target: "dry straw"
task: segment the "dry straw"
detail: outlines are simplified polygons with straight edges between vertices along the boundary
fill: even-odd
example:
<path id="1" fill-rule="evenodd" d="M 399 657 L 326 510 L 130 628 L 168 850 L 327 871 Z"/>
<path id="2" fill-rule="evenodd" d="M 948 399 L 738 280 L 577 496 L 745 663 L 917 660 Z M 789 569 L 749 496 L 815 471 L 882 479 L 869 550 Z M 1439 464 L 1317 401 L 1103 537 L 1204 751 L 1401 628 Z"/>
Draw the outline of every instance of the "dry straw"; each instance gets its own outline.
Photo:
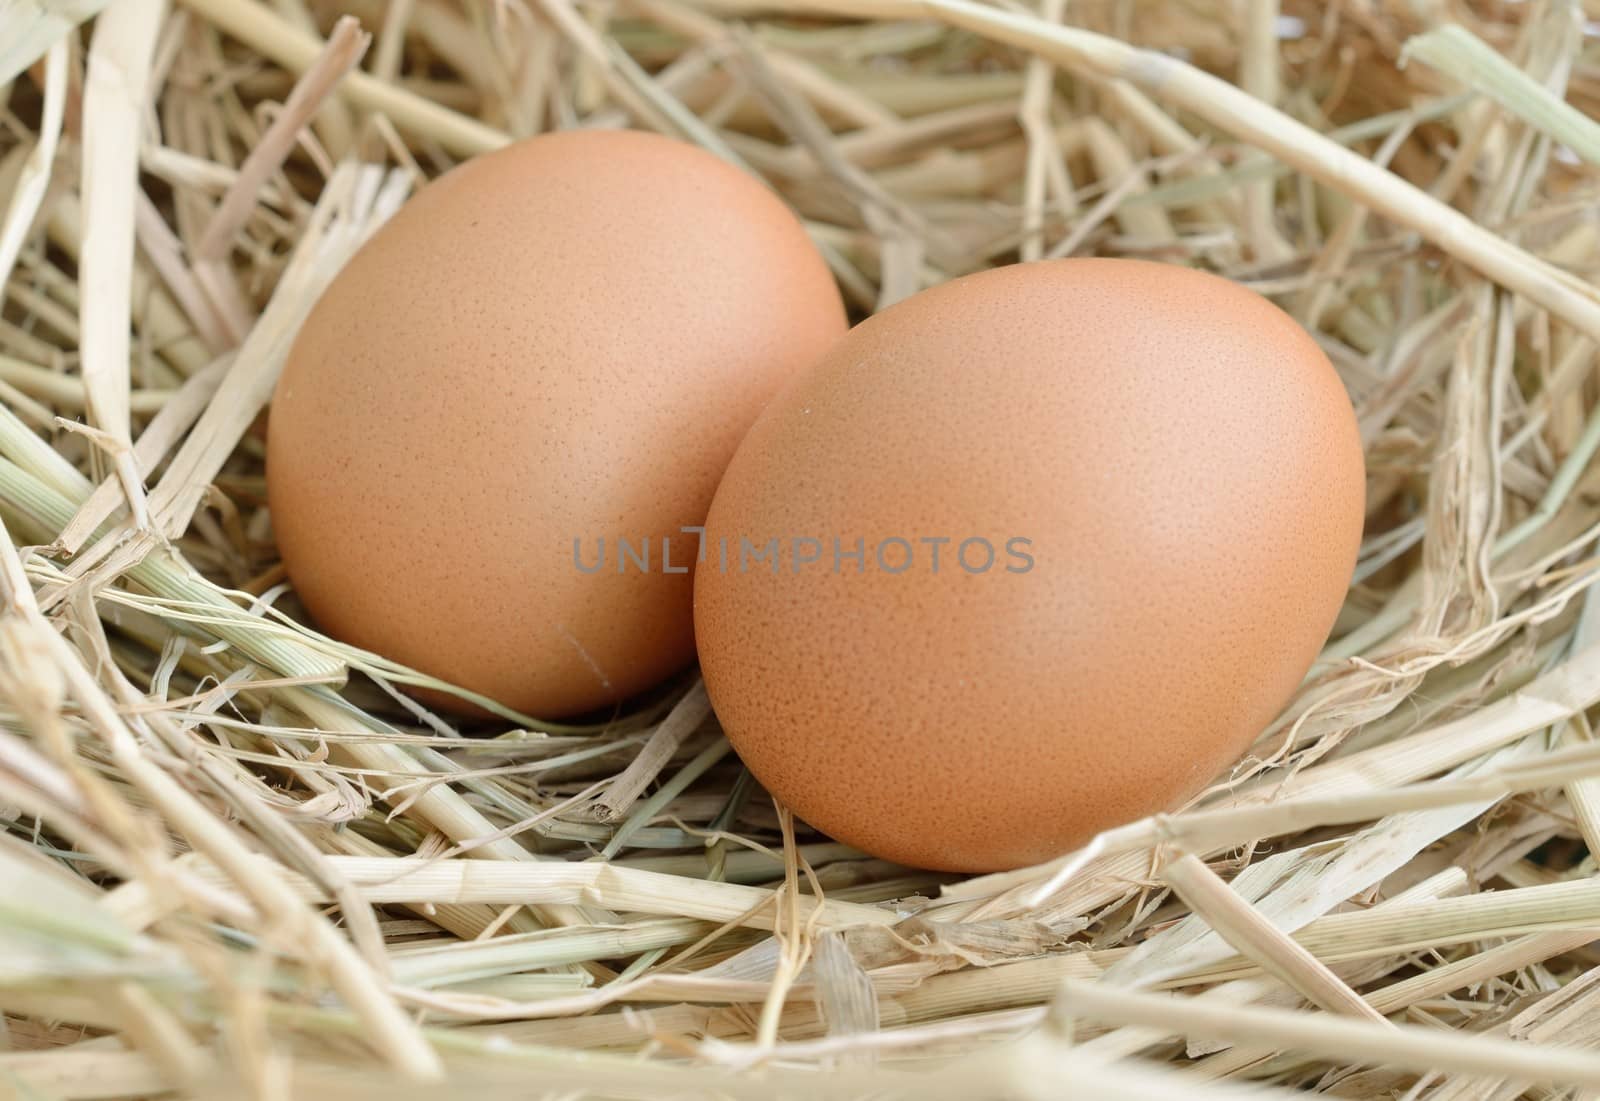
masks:
<path id="1" fill-rule="evenodd" d="M 0 1092 L 25 1097 L 436 1097 L 590 1096 L 1247 1098 L 1323 1092 L 1346 1098 L 1561 1098 L 1599 1091 L 1600 753 L 1591 736 L 1600 687 L 1599 553 L 1600 319 L 1600 38 L 1577 0 L 1499 4 L 902 0 L 118 0 L 0 4 L 0 953 Z M 983 266 L 1051 255 L 1131 255 L 1217 270 L 1273 296 L 1318 336 L 1355 400 L 1369 459 L 1368 534 L 1348 602 L 1321 661 L 1242 764 L 1187 809 L 1115 829 L 1051 865 L 965 880 L 892 866 L 808 833 L 742 774 L 697 682 L 601 727 L 556 726 L 504 711 L 467 737 L 400 691 L 436 681 L 312 633 L 291 618 L 263 504 L 260 416 L 300 320 L 347 257 L 423 180 L 465 157 L 554 126 L 663 129 L 761 175 L 799 211 L 859 312 Z"/>

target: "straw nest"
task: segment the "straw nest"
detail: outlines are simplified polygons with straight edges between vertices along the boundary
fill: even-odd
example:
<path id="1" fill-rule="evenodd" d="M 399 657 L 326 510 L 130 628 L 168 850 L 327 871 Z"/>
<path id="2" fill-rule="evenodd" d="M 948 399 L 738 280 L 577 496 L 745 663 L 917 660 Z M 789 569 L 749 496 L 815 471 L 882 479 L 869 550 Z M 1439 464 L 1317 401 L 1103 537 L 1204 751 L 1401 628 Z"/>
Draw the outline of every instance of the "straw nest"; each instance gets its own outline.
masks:
<path id="1" fill-rule="evenodd" d="M 1600 757 L 1588 715 L 1600 697 L 1600 484 L 1590 463 L 1599 444 L 1600 43 L 1571 0 L 1276 2 L 794 0 L 710 6 L 685 0 L 114 0 L 12 0 L 0 12 L 0 683 L 0 1095 L 35 1098 L 186 1096 L 669 1096 L 1214 1098 L 1310 1091 L 1348 1098 L 1544 1098 L 1599 1091 Z M 695 683 L 604 727 L 555 727 L 512 715 L 467 737 L 394 691 L 410 674 L 297 626 L 264 513 L 260 416 L 297 323 L 344 260 L 423 178 L 516 135 L 568 125 L 652 127 L 696 142 L 765 176 L 805 217 L 858 314 L 961 272 L 1041 255 L 1133 255 L 1216 269 L 1275 298 L 1317 335 L 1352 391 L 1369 454 L 1369 524 L 1356 580 L 1324 659 L 1240 767 L 1190 809 L 1116 830 L 1056 865 L 965 881 L 887 865 L 806 832 L 741 776 Z"/>

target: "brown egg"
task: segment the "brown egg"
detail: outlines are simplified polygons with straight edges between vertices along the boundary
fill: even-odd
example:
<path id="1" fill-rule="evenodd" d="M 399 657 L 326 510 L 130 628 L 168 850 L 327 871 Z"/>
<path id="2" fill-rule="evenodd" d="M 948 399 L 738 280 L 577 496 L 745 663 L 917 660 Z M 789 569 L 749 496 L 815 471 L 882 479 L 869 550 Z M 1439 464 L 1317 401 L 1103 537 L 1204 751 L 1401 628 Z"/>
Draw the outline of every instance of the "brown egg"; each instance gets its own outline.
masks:
<path id="1" fill-rule="evenodd" d="M 812 826 L 883 858 L 935 869 L 984 872 L 1039 862 L 1079 846 L 1101 830 L 1179 804 L 1227 769 L 1284 705 L 1325 641 L 1352 575 L 1363 522 L 1364 459 L 1350 402 L 1327 358 L 1295 322 L 1265 299 L 1224 279 L 1173 266 L 1126 260 L 1068 260 L 1012 266 L 959 279 L 913 297 L 862 323 L 768 407 L 736 454 L 712 504 L 696 591 L 696 628 L 706 686 L 731 742 L 757 778 Z"/>
<path id="2" fill-rule="evenodd" d="M 463 164 L 424 189 L 366 244 L 330 286 L 299 334 L 273 399 L 269 433 L 268 492 L 277 539 L 293 585 L 319 626 L 337 637 L 541 717 L 562 716 L 613 703 L 683 668 L 693 657 L 692 574 L 695 538 L 679 528 L 699 524 L 739 440 L 775 390 L 846 331 L 844 307 L 827 267 L 793 213 L 760 182 L 695 147 L 645 133 L 586 131 L 536 137 Z M 671 560 L 662 562 L 662 539 L 675 535 Z"/>

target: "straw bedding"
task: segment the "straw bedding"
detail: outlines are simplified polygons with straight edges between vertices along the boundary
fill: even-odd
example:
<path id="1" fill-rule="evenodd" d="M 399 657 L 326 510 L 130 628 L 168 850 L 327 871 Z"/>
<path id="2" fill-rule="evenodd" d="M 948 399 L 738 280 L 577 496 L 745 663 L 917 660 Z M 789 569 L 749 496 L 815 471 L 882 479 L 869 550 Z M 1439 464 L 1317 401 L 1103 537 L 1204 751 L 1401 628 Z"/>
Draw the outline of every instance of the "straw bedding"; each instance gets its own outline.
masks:
<path id="1" fill-rule="evenodd" d="M 1453 2 L 817 0 L 343 0 L 12 0 L 0 21 L 0 885 L 0 1094 L 26 1098 L 556 1096 L 1225 1098 L 1319 1092 L 1342 1098 L 1556 1098 L 1599 1092 L 1600 745 L 1590 737 L 1600 683 L 1597 343 L 1600 339 L 1600 10 L 1565 0 Z M 427 177 L 516 136 L 569 125 L 649 127 L 693 141 L 762 175 L 802 214 L 858 316 L 954 275 L 1023 258 L 1123 254 L 1205 267 L 1271 295 L 1318 337 L 1352 392 L 1368 453 L 1368 526 L 1356 578 L 1332 640 L 1298 695 L 1233 773 L 1185 811 L 1118 829 L 1055 865 L 967 880 L 888 865 L 808 832 L 743 776 L 692 677 L 600 726 L 557 726 L 510 714 L 462 729 L 414 705 L 398 686 L 429 681 L 300 626 L 264 512 L 260 418 L 298 322 L 346 257 Z"/>

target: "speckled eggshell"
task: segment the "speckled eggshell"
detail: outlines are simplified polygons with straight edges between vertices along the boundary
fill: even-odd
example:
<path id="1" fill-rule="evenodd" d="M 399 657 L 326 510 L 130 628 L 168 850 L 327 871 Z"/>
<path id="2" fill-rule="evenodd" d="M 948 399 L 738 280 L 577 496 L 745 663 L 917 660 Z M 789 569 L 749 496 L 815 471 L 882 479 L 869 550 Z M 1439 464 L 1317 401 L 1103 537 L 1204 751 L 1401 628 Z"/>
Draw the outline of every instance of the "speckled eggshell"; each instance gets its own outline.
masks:
<path id="1" fill-rule="evenodd" d="M 879 857 L 933 869 L 978 872 L 1028 865 L 1073 849 L 1099 831 L 1181 803 L 1229 767 L 1287 701 L 1328 635 L 1352 575 L 1363 524 L 1364 460 L 1350 401 L 1329 362 L 1308 334 L 1268 300 L 1219 277 L 1151 262 L 1099 259 L 1019 264 L 958 279 L 907 299 L 859 325 L 768 407 L 736 453 L 708 517 L 708 560 L 696 578 L 696 627 L 705 682 L 730 741 L 757 778 L 809 824 Z M 971 538 L 988 539 L 996 558 L 987 572 L 970 572 L 954 557 Z M 778 569 L 745 553 L 779 538 Z M 976 571 L 986 559 L 977 542 L 964 559 Z M 848 554 L 863 539 L 864 569 Z"/>
<path id="2" fill-rule="evenodd" d="M 693 562 L 696 540 L 679 527 L 699 524 L 738 441 L 779 386 L 818 357 L 847 328 L 843 304 L 827 267 L 790 210 L 757 180 L 692 146 L 645 133 L 584 131 L 540 136 L 465 163 L 426 187 L 362 248 L 330 286 L 298 335 L 270 408 L 268 490 L 275 533 L 292 583 L 319 627 L 342 639 L 541 717 L 558 717 L 611 704 L 683 668 L 693 657 L 692 574 L 663 571 L 660 539 L 674 535 L 672 570 Z M 650 543 L 650 568 L 618 572 L 617 538 Z M 603 538 L 606 568 L 586 575 L 574 565 L 574 539 L 589 567 Z"/>

